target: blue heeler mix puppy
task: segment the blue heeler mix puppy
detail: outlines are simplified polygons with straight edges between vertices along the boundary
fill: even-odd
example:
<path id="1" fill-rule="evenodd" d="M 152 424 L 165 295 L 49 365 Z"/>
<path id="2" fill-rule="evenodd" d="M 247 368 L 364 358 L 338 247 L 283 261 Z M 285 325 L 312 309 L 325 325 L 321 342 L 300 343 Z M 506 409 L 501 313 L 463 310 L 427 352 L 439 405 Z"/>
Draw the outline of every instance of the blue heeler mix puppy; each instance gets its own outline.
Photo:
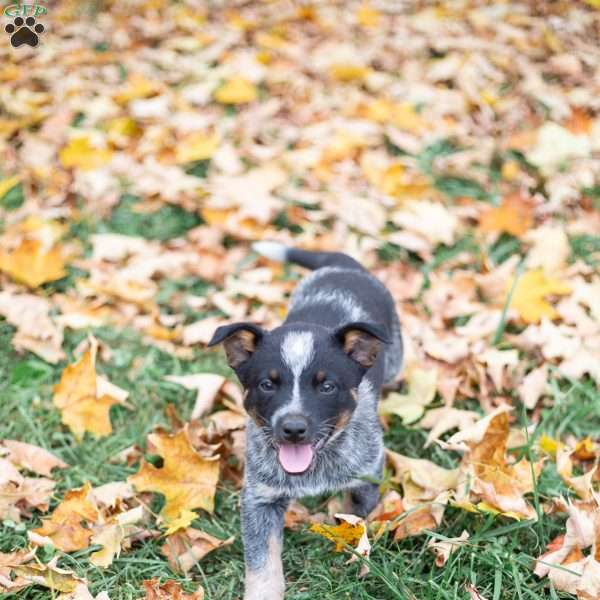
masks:
<path id="1" fill-rule="evenodd" d="M 382 435 L 377 408 L 381 384 L 393 379 L 401 368 L 402 343 L 399 323 L 392 298 L 383 284 L 349 256 L 340 253 L 312 252 L 289 248 L 275 242 L 258 242 L 253 246 L 257 252 L 273 260 L 292 262 L 315 271 L 298 286 L 292 297 L 288 316 L 282 325 L 270 332 L 250 323 L 238 323 L 218 328 L 209 345 L 224 342 L 227 359 L 245 389 L 245 407 L 250 417 L 247 427 L 247 452 L 245 482 L 242 497 L 242 524 L 246 566 L 245 600 L 281 600 L 284 596 L 285 583 L 281 559 L 284 515 L 290 499 L 340 490 L 349 491 L 350 512 L 365 517 L 377 504 L 379 497 L 378 485 L 372 482 L 381 478 L 384 459 Z"/>

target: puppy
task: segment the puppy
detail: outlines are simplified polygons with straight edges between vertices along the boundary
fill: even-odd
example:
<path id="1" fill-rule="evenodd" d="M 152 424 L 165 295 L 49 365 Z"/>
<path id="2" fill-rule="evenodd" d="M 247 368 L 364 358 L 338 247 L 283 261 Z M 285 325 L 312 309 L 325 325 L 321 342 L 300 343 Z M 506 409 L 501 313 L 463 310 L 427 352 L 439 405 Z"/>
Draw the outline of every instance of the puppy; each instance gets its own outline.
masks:
<path id="1" fill-rule="evenodd" d="M 377 505 L 380 486 L 373 482 L 381 479 L 384 460 L 383 442 L 377 407 L 381 386 L 396 376 L 401 366 L 403 352 L 400 326 L 392 297 L 383 284 L 349 256 L 339 253 L 305 251 L 266 241 L 253 244 L 254 250 L 272 260 L 292 262 L 314 271 L 300 283 L 292 296 L 287 318 L 281 326 L 269 332 L 251 323 L 238 323 L 217 328 L 209 346 L 223 342 L 228 361 L 245 389 L 244 406 L 248 413 L 245 481 L 242 496 L 242 527 L 246 568 L 244 600 L 280 600 L 284 597 L 285 583 L 281 560 L 284 514 L 291 499 L 341 490 L 349 491 L 350 513 L 364 517 Z"/>

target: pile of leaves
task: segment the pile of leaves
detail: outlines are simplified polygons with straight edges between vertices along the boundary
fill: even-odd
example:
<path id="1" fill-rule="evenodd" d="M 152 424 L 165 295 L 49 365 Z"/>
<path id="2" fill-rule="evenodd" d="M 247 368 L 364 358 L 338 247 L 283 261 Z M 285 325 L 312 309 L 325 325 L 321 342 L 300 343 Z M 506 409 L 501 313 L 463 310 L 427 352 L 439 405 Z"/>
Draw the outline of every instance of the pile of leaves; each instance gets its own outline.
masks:
<path id="1" fill-rule="evenodd" d="M 198 0 L 137 0 L 84 3 L 64 0 L 51 5 L 39 47 L 0 45 L 0 406 L 0 518 L 3 522 L 0 562 L 0 590 L 34 598 L 42 586 L 64 598 L 183 598 L 238 597 L 242 570 L 240 541 L 231 536 L 243 474 L 244 426 L 241 392 L 219 352 L 205 348 L 216 326 L 240 319 L 275 327 L 285 315 L 287 299 L 303 272 L 253 255 L 248 246 L 254 239 L 274 239 L 305 248 L 343 251 L 357 258 L 390 288 L 401 319 L 406 350 L 403 376 L 380 404 L 389 452 L 381 502 L 367 524 L 344 513 L 337 498 L 314 505 L 294 504 L 285 520 L 290 529 L 318 532 L 353 554 L 362 574 L 392 597 L 414 597 L 377 562 L 401 550 L 432 569 L 413 577 L 422 597 L 450 585 L 473 598 L 523 597 L 519 582 L 528 581 L 542 597 L 561 591 L 587 600 L 600 598 L 600 393 L 600 12 L 597 0 L 502 3 L 457 2 L 231 3 L 212 6 Z M 512 588 L 463 566 L 487 540 L 492 522 L 501 534 L 533 532 L 526 561 L 509 562 Z M 310 581 L 301 579 L 290 592 L 312 589 Z M 214 563 L 232 569 L 219 576 L 209 570 Z"/>

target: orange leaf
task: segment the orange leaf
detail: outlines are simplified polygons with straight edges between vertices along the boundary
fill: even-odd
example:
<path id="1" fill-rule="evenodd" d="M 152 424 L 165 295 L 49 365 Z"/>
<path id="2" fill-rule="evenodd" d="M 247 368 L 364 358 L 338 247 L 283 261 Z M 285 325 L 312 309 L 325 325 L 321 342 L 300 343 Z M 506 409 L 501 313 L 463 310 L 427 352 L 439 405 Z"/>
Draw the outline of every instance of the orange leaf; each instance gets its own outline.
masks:
<path id="1" fill-rule="evenodd" d="M 482 231 L 491 232 L 504 232 L 518 237 L 524 234 L 533 224 L 533 210 L 531 205 L 520 195 L 514 195 L 504 198 L 500 206 L 489 209 L 481 216 L 480 223 L 480 227 Z"/>
<path id="2" fill-rule="evenodd" d="M 0 270 L 8 274 L 16 281 L 24 284 L 31 288 L 35 288 L 47 282 L 57 280 L 66 276 L 65 261 L 61 249 L 55 246 L 47 250 L 43 248 L 39 240 L 24 239 L 17 248 L 10 252 L 0 251 Z"/>
<path id="3" fill-rule="evenodd" d="M 93 524 L 98 520 L 99 514 L 98 510 L 90 495 L 92 487 L 88 481 L 83 487 L 67 492 L 63 500 L 55 509 L 50 518 L 44 519 L 40 528 L 34 529 L 32 533 L 43 538 L 48 538 L 51 543 L 58 549 L 65 552 L 71 552 L 83 549 L 88 547 L 93 533 L 91 529 L 83 524 Z M 34 538 L 34 543 L 44 543 L 48 541 L 44 539 Z"/>
<path id="4" fill-rule="evenodd" d="M 174 435 L 151 434 L 148 439 L 156 448 L 158 453 L 163 457 L 164 463 L 161 469 L 143 461 L 138 473 L 128 478 L 138 491 L 154 491 L 164 495 L 166 502 L 161 512 L 161 516 L 168 528 L 168 533 L 187 527 L 197 515 L 192 509 L 201 508 L 209 512 L 214 511 L 214 497 L 219 475 L 219 457 L 204 458 L 195 451 L 190 442 L 187 431 L 185 429 Z"/>
<path id="5" fill-rule="evenodd" d="M 53 403 L 61 412 L 62 422 L 69 427 L 76 437 L 81 438 L 86 431 L 99 436 L 104 436 L 113 432 L 109 416 L 109 409 L 120 401 L 115 398 L 105 394 L 100 396 L 97 392 L 97 379 L 95 367 L 95 347 L 89 350 L 75 363 L 67 366 L 63 371 L 60 382 L 55 386 L 54 391 Z"/>
<path id="6" fill-rule="evenodd" d="M 201 586 L 194 593 L 188 594 L 183 591 L 179 583 L 173 580 L 169 580 L 162 584 L 158 579 L 145 580 L 143 583 L 146 594 L 144 600 L 204 600 L 204 592 Z"/>
<path id="7" fill-rule="evenodd" d="M 348 545 L 356 549 L 366 533 L 366 528 L 363 520 L 353 515 L 334 515 L 342 522 L 338 525 L 314 524 L 310 526 L 310 531 L 318 534 L 335 543 L 335 552 L 342 552 Z"/>

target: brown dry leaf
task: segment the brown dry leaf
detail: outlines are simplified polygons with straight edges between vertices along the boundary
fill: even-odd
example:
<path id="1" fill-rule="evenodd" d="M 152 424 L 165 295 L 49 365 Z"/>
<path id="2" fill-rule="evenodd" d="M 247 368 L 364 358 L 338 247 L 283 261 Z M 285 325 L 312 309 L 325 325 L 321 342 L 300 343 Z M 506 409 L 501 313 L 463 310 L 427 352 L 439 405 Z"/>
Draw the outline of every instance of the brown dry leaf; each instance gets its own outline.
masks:
<path id="1" fill-rule="evenodd" d="M 43 448 L 30 444 L 13 440 L 4 439 L 0 443 L 8 452 L 7 457 L 12 463 L 20 468 L 29 470 L 39 475 L 50 477 L 54 468 L 67 468 L 69 465 Z"/>
<path id="2" fill-rule="evenodd" d="M 489 209 L 483 213 L 480 219 L 480 230 L 487 232 L 504 232 L 519 237 L 526 233 L 531 227 L 533 223 L 533 207 L 527 199 L 518 194 L 505 197 L 500 206 Z"/>
<path id="3" fill-rule="evenodd" d="M 55 364 L 66 357 L 62 349 L 63 335 L 62 329 L 50 315 L 52 304 L 48 299 L 28 294 L 18 294 L 3 290 L 0 294 L 0 315 L 4 316 L 8 322 L 17 327 L 17 331 L 12 340 L 13 347 L 18 351 L 27 350 L 36 354 L 48 362 Z"/>
<path id="4" fill-rule="evenodd" d="M 161 584 L 159 579 L 152 579 L 143 581 L 145 595 L 144 600 L 204 600 L 204 591 L 201 586 L 194 593 L 185 593 L 181 588 L 181 584 L 173 580 L 167 581 Z"/>
<path id="5" fill-rule="evenodd" d="M 551 296 L 563 296 L 571 293 L 571 287 L 563 281 L 549 276 L 541 269 L 536 269 L 525 272 L 516 283 L 510 303 L 510 307 L 516 311 L 521 319 L 527 323 L 539 323 L 542 318 L 554 319 L 558 316 L 556 311 L 547 298 Z M 513 285 L 511 281 L 509 292 Z"/>
<path id="6" fill-rule="evenodd" d="M 81 578 L 77 577 L 73 571 L 59 568 L 56 565 L 59 557 L 55 557 L 48 564 L 29 564 L 18 566 L 13 569 L 14 573 L 28 583 L 28 585 L 39 585 L 48 588 L 49 590 L 66 593 L 70 593 L 76 590 L 77 586 L 84 582 Z"/>
<path id="7" fill-rule="evenodd" d="M 480 496 L 484 503 L 507 515 L 517 519 L 525 518 L 532 519 L 537 519 L 536 511 L 524 500 L 524 494 L 532 492 L 534 488 L 534 476 L 538 477 L 542 466 L 541 462 L 531 464 L 525 458 L 517 463 L 508 464 L 506 455 L 509 432 L 508 413 L 502 412 L 492 418 L 481 441 L 473 445 L 470 452 L 463 459 L 462 469 L 472 473 L 474 478 L 472 486 L 474 492 Z"/>
<path id="8" fill-rule="evenodd" d="M 167 557 L 169 564 L 174 571 L 183 573 L 187 575 L 192 568 L 209 553 L 215 550 L 231 545 L 234 541 L 234 537 L 222 540 L 194 528 L 189 527 L 186 529 L 175 533 L 166 538 L 165 542 L 161 548 L 161 553 Z"/>
<path id="9" fill-rule="evenodd" d="M 190 419 L 196 419 L 208 413 L 212 408 L 218 394 L 226 380 L 223 376 L 217 374 L 207 373 L 180 376 L 165 376 L 166 380 L 180 385 L 189 390 L 197 390 L 197 396 L 191 415 Z"/>
<path id="10" fill-rule="evenodd" d="M 462 546 L 470 537 L 468 532 L 465 529 L 459 537 L 443 539 L 444 540 L 431 539 L 427 545 L 434 553 L 436 557 L 435 560 L 436 566 L 441 567 L 445 565 L 452 552 L 454 552 Z"/>
<path id="11" fill-rule="evenodd" d="M 518 388 L 518 394 L 527 409 L 532 410 L 535 408 L 539 400 L 547 390 L 548 386 L 548 369 L 545 364 L 527 373 Z"/>
<path id="12" fill-rule="evenodd" d="M 22 516 L 31 517 L 33 508 L 43 512 L 47 511 L 56 484 L 53 480 L 45 478 L 35 478 L 21 477 L 17 472 L 17 477 L 10 480 L 6 480 L 4 468 L 4 462 L 0 459 L 0 477 L 5 483 L 0 483 L 0 520 L 10 519 L 15 522 L 20 522 Z"/>
<path id="13" fill-rule="evenodd" d="M 68 275 L 65 266 L 65 258 L 60 247 L 56 246 L 46 249 L 38 239 L 24 239 L 18 247 L 8 252 L 0 250 L 0 271 L 3 271 L 13 278 L 16 282 L 24 284 L 31 288 L 36 288 L 47 282 L 59 280 Z"/>
<path id="14" fill-rule="evenodd" d="M 574 450 L 557 447 L 556 452 L 556 468 L 565 483 L 576 492 L 578 496 L 584 500 L 591 500 L 594 494 L 593 485 L 594 477 L 598 466 L 594 466 L 581 476 L 573 476 L 573 462 L 570 457 L 574 454 Z"/>
<path id="15" fill-rule="evenodd" d="M 120 403 L 119 399 L 106 394 L 99 394 L 97 377 L 95 368 L 97 344 L 92 338 L 91 348 L 85 352 L 77 362 L 67 366 L 62 373 L 61 379 L 54 389 L 53 403 L 61 412 L 62 422 L 69 427 L 76 437 L 81 438 L 86 431 L 99 436 L 109 435 L 112 431 L 109 413 L 111 406 Z"/>
<path id="16" fill-rule="evenodd" d="M 419 423 L 419 427 L 426 429 L 430 429 L 425 445 L 427 447 L 440 438 L 446 432 L 456 428 L 462 431 L 474 425 L 476 421 L 480 418 L 479 414 L 473 411 L 459 409 L 451 407 L 442 407 L 427 411 Z"/>
<path id="17" fill-rule="evenodd" d="M 83 487 L 68 491 L 65 495 L 63 500 L 54 510 L 51 516 L 42 520 L 42 526 L 30 532 L 30 538 L 32 542 L 39 545 L 50 544 L 64 552 L 71 552 L 89 547 L 93 531 L 84 525 L 93 525 L 99 518 L 99 511 L 93 500 L 91 493 L 92 488 L 88 481 Z"/>
<path id="18" fill-rule="evenodd" d="M 209 512 L 214 511 L 214 497 L 219 476 L 219 456 L 214 456 L 209 459 L 199 456 L 190 443 L 187 428 L 172 436 L 157 434 L 150 434 L 147 439 L 156 448 L 156 452 L 162 456 L 164 462 L 162 468 L 157 468 L 149 463 L 143 461 L 137 474 L 131 476 L 128 480 L 139 491 L 152 491 L 162 493 L 165 497 L 166 503 L 160 514 L 162 520 L 167 528 L 167 535 L 188 526 L 197 515 L 192 509 L 201 508 Z"/>
<path id="19" fill-rule="evenodd" d="M 136 530 L 135 525 L 144 518 L 144 508 L 141 504 L 140 506 L 118 514 L 111 518 L 108 522 L 96 527 L 94 534 L 91 539 L 91 543 L 103 546 L 103 548 L 95 552 L 90 555 L 90 561 L 94 566 L 105 568 L 111 565 L 114 559 L 119 556 L 123 545 L 127 543 L 127 539 Z"/>

